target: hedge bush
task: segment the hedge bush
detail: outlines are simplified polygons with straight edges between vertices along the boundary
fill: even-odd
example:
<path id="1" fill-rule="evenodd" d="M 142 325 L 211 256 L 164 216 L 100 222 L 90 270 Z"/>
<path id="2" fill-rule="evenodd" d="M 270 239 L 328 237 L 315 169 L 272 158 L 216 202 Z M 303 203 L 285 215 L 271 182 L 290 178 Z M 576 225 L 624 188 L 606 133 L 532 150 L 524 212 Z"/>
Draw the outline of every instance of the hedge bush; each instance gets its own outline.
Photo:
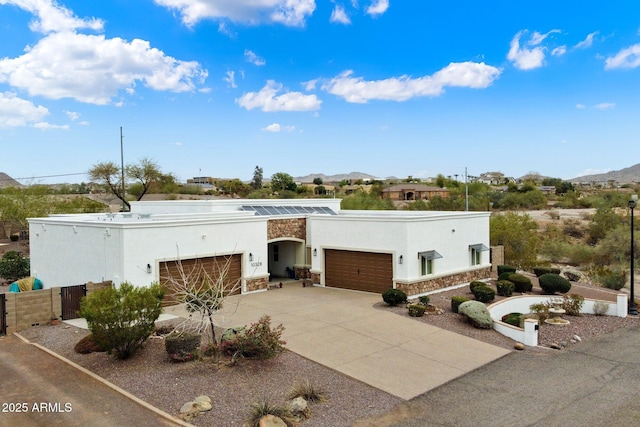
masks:
<path id="1" fill-rule="evenodd" d="M 507 297 L 511 297 L 515 288 L 515 287 L 514 283 L 507 280 L 500 280 L 496 282 L 496 287 L 498 295 L 504 296 Z"/>
<path id="2" fill-rule="evenodd" d="M 430 299 L 429 295 L 422 295 L 424 296 L 420 296 L 419 299 L 420 303 L 425 304 L 423 305 L 428 305 L 430 301 Z"/>
<path id="3" fill-rule="evenodd" d="M 516 272 L 516 268 L 512 266 L 508 265 L 498 265 L 497 267 L 497 271 L 499 276 L 503 274 L 504 273 L 514 273 Z"/>
<path id="4" fill-rule="evenodd" d="M 551 273 L 547 273 L 539 276 L 539 284 L 542 289 L 544 293 L 549 294 L 561 293 L 563 294 L 568 292 L 571 288 L 571 282 L 565 278 L 557 274 Z"/>
<path id="5" fill-rule="evenodd" d="M 522 317 L 522 313 L 519 313 L 515 312 L 513 313 L 509 313 L 505 315 L 501 318 L 502 321 L 513 326 L 520 327 Z"/>
<path id="6" fill-rule="evenodd" d="M 531 280 L 528 277 L 518 273 L 511 273 L 504 278 L 500 277 L 500 280 L 508 280 L 514 284 L 514 292 L 518 292 L 522 293 L 531 291 L 533 287 Z"/>
<path id="7" fill-rule="evenodd" d="M 451 301 L 451 308 L 453 313 L 458 313 L 458 308 L 460 304 L 469 300 L 467 297 L 463 296 L 452 296 Z"/>
<path id="8" fill-rule="evenodd" d="M 557 274 L 559 275 L 561 273 L 561 269 L 552 267 L 534 267 L 533 270 L 534 273 L 538 278 L 543 275 L 548 273 Z"/>
<path id="9" fill-rule="evenodd" d="M 99 290 L 82 299 L 80 314 L 86 319 L 95 341 L 98 345 L 119 359 L 126 359 L 141 347 L 146 340 L 155 330 L 155 322 L 158 318 L 162 309 L 161 303 L 165 292 L 163 287 L 156 283 L 148 287 L 141 287 L 137 288 L 127 282 L 123 282 L 118 289 L 111 288 Z"/>
<path id="10" fill-rule="evenodd" d="M 425 313 L 426 309 L 425 305 L 421 304 L 412 304 L 408 305 L 408 312 L 409 316 L 414 317 L 422 317 Z"/>
<path id="11" fill-rule="evenodd" d="M 21 254 L 15 251 L 7 251 L 0 260 L 0 276 L 10 282 L 12 282 L 30 275 L 30 259 L 21 255 Z"/>
<path id="12" fill-rule="evenodd" d="M 391 306 L 395 306 L 399 304 L 407 302 L 407 296 L 405 292 L 401 290 L 397 289 L 390 288 L 382 293 L 382 297 L 384 302 Z"/>
<path id="13" fill-rule="evenodd" d="M 476 300 L 481 302 L 486 303 L 493 301 L 495 297 L 496 292 L 488 286 L 484 285 L 475 287 L 473 293 Z"/>
<path id="14" fill-rule="evenodd" d="M 469 287 L 471 292 L 474 293 L 474 289 L 481 286 L 486 286 L 486 283 L 482 281 L 478 281 L 474 280 L 475 281 L 470 282 Z"/>

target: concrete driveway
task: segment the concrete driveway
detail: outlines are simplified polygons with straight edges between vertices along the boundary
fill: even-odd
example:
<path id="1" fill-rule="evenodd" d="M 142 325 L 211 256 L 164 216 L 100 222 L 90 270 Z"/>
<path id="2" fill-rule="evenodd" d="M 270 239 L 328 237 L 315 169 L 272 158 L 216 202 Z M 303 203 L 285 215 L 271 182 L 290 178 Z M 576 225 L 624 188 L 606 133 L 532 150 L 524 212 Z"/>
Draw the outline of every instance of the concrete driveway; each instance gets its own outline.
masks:
<path id="1" fill-rule="evenodd" d="M 320 287 L 303 287 L 300 281 L 286 282 L 283 288 L 247 295 L 229 297 L 226 303 L 224 313 L 216 319 L 218 325 L 226 327 L 248 324 L 257 321 L 264 313 L 271 316 L 273 325 L 281 323 L 285 326 L 284 338 L 287 342 L 286 348 L 303 356 L 403 399 L 410 399 L 484 365 L 509 353 L 506 349 L 494 346 L 411 319 L 372 307 L 382 299 L 379 294 Z M 188 317 L 187 313 L 181 305 L 165 308 L 165 313 Z"/>

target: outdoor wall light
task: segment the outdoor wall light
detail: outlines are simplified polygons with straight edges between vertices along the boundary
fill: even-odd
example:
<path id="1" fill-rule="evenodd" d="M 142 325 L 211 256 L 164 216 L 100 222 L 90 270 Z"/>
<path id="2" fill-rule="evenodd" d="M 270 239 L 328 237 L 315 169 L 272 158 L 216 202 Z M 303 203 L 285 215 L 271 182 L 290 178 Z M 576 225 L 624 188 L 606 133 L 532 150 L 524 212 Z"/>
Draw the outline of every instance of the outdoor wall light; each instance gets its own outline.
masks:
<path id="1" fill-rule="evenodd" d="M 317 255 L 317 249 L 316 247 L 313 251 L 313 256 L 316 257 Z"/>
<path id="2" fill-rule="evenodd" d="M 403 264 L 403 255 L 400 255 L 399 258 L 399 264 Z"/>
<path id="3" fill-rule="evenodd" d="M 452 233 L 456 233 L 454 232 L 457 230 L 453 229 L 451 231 Z"/>
<path id="4" fill-rule="evenodd" d="M 152 271 L 152 268 L 150 264 L 147 264 L 146 269 L 146 270 L 149 275 Z"/>
<path id="5" fill-rule="evenodd" d="M 250 262 L 253 261 L 253 254 L 251 253 L 249 253 L 249 260 Z"/>
<path id="6" fill-rule="evenodd" d="M 202 239 L 206 239 L 207 238 L 207 234 L 202 234 L 201 238 L 202 236 Z"/>

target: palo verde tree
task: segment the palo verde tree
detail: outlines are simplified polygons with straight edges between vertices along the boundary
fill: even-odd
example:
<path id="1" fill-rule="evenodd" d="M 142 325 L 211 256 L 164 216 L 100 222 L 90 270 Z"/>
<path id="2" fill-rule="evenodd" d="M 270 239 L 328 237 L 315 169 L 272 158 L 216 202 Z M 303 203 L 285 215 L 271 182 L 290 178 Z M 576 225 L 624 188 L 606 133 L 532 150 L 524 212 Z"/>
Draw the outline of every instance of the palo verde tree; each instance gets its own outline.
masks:
<path id="1" fill-rule="evenodd" d="M 526 214 L 519 214 L 515 212 L 507 212 L 503 214 L 492 215 L 490 222 L 490 237 L 491 245 L 502 245 L 504 248 L 505 263 L 520 268 L 529 268 L 535 265 L 537 259 L 539 240 L 536 221 Z"/>
<path id="2" fill-rule="evenodd" d="M 141 200 L 143 196 L 147 193 L 153 184 L 159 182 L 163 176 L 158 165 L 150 159 L 144 158 L 137 164 L 131 164 L 126 166 L 124 171 L 125 183 L 122 182 L 122 171 L 120 167 L 113 162 L 102 162 L 92 166 L 88 173 L 92 180 L 107 187 L 108 191 L 114 195 L 126 205 L 126 210 L 130 210 L 130 205 L 126 198 L 126 192 L 127 180 L 135 182 L 139 186 L 135 200 Z"/>
<path id="3" fill-rule="evenodd" d="M 0 190 L 0 219 L 1 220 L 8 238 L 11 233 L 12 224 L 18 225 L 21 231 L 26 230 L 28 226 L 27 218 L 32 217 L 45 217 L 52 213 L 54 209 L 54 203 L 47 187 L 40 185 L 34 185 L 22 188 L 14 187 L 10 187 Z"/>

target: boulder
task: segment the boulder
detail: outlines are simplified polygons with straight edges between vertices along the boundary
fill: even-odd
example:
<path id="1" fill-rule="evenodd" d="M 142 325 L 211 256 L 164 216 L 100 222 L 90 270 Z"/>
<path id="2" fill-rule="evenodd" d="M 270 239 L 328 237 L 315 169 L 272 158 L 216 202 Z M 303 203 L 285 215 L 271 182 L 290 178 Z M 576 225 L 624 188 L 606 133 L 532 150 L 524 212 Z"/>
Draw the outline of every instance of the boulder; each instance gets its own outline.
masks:
<path id="1" fill-rule="evenodd" d="M 458 308 L 458 313 L 465 315 L 475 328 L 490 329 L 493 323 L 490 313 L 484 303 L 477 301 L 465 301 Z"/>
<path id="2" fill-rule="evenodd" d="M 523 350 L 525 349 L 525 345 L 524 344 L 520 342 L 516 342 L 514 345 L 514 349 L 519 350 Z"/>
<path id="3" fill-rule="evenodd" d="M 259 422 L 259 427 L 287 427 L 286 423 L 280 418 L 274 415 L 269 414 L 262 417 Z"/>
<path id="4" fill-rule="evenodd" d="M 203 412 L 208 411 L 212 409 L 212 405 L 211 400 L 208 396 L 204 395 L 196 397 L 193 402 L 199 410 L 201 412 Z"/>

